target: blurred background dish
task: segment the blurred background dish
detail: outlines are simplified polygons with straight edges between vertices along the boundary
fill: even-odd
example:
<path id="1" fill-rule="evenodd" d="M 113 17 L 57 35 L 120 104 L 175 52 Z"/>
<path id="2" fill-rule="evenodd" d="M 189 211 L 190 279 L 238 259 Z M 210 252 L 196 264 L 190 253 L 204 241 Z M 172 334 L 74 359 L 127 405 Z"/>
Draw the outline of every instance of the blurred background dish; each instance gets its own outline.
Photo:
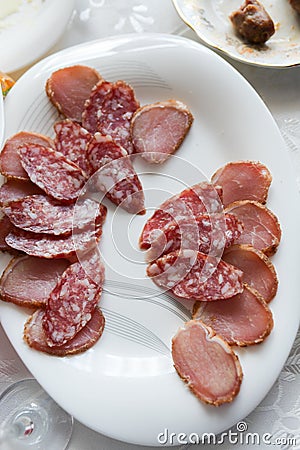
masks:
<path id="1" fill-rule="evenodd" d="M 4 0 L 0 2 L 0 26 L 1 70 L 10 73 L 26 66 L 45 54 L 57 41 L 64 31 L 69 21 L 74 10 L 74 0 Z"/>

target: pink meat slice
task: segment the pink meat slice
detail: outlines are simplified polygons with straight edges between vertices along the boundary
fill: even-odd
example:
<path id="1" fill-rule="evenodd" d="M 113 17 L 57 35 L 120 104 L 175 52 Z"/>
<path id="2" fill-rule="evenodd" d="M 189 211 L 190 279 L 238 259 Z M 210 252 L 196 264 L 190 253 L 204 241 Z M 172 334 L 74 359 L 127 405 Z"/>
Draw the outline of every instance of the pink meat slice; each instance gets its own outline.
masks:
<path id="1" fill-rule="evenodd" d="M 102 225 L 106 217 L 107 210 L 106 207 L 90 199 L 85 199 L 76 205 L 76 217 L 74 217 L 75 209 L 75 205 L 63 205 L 53 200 L 49 197 L 41 195 L 32 195 L 20 200 L 12 201 L 2 209 L 15 226 L 24 230 L 36 233 L 43 233 L 57 235 L 66 235 L 71 234 L 72 230 L 80 231 L 78 230 L 90 229 L 97 224 L 97 226 Z"/>
<path id="2" fill-rule="evenodd" d="M 166 225 L 163 229 L 152 230 L 151 237 L 151 247 L 147 252 L 147 260 L 150 261 L 170 252 L 180 249 L 194 249 L 206 254 L 218 254 L 233 244 L 234 240 L 240 236 L 243 230 L 243 225 L 233 214 L 215 214 L 211 215 L 203 214 L 198 216 L 193 220 L 183 219 L 178 222 L 174 221 Z"/>
<path id="3" fill-rule="evenodd" d="M 30 181 L 26 181 L 15 179 L 8 179 L 0 188 L 0 206 L 3 206 L 13 201 L 20 200 L 28 196 L 36 194 L 44 194 L 44 192 L 37 186 Z"/>
<path id="4" fill-rule="evenodd" d="M 143 188 L 138 176 L 132 164 L 132 162 L 125 149 L 121 147 L 109 136 L 104 136 L 97 132 L 89 143 L 87 151 L 87 157 L 93 176 L 93 181 L 98 189 L 104 193 L 112 202 L 126 210 L 130 213 L 134 213 L 142 214 L 145 212 Z"/>
<path id="5" fill-rule="evenodd" d="M 68 118 L 80 122 L 85 102 L 89 97 L 92 89 L 96 84 L 103 77 L 93 68 L 81 65 L 75 65 L 73 66 L 67 67 L 54 71 L 46 83 L 46 93 L 51 101 L 58 110 L 61 113 Z"/>
<path id="6" fill-rule="evenodd" d="M 102 233 L 102 228 L 101 226 L 93 230 L 89 230 L 77 233 L 67 236 L 57 236 L 40 233 L 34 233 L 22 230 L 15 227 L 13 231 L 8 233 L 5 239 L 8 248 L 17 250 L 36 257 L 49 259 L 56 258 L 74 258 L 78 252 L 86 252 L 92 249 L 100 240 Z"/>
<path id="7" fill-rule="evenodd" d="M 7 216 L 2 216 L 0 219 L 0 251 L 7 252 L 8 252 L 14 255 L 18 253 L 18 251 L 7 244 L 6 239 L 9 234 L 14 232 L 16 229 Z"/>
<path id="8" fill-rule="evenodd" d="M 64 344 L 59 346 L 49 346 L 47 343 L 45 332 L 42 325 L 44 317 L 45 311 L 40 309 L 33 313 L 29 318 L 25 324 L 24 331 L 24 340 L 30 347 L 36 350 L 56 356 L 74 355 L 85 351 L 95 345 L 102 335 L 105 324 L 105 319 L 100 309 L 96 307 L 88 323 L 70 340 Z"/>
<path id="9" fill-rule="evenodd" d="M 190 250 L 184 250 L 181 252 L 177 250 L 171 253 L 165 255 L 148 265 L 147 270 L 147 275 L 159 286 L 170 291 L 178 297 L 188 299 L 199 299 L 205 301 L 211 301 L 227 299 L 243 291 L 242 271 L 223 261 L 209 257 L 203 253 Z"/>
<path id="10" fill-rule="evenodd" d="M 21 163 L 19 153 L 19 148 L 25 144 L 36 144 L 52 148 L 55 148 L 54 143 L 49 137 L 45 136 L 35 133 L 31 132 L 22 131 L 10 137 L 6 142 L 0 154 L 0 172 L 5 176 L 9 178 L 14 178 L 22 180 L 28 180 L 29 178 Z"/>
<path id="11" fill-rule="evenodd" d="M 275 297 L 278 285 L 278 281 L 274 265 L 265 254 L 251 246 L 245 245 L 234 245 L 225 250 L 223 256 L 223 260 L 242 270 L 244 275 L 243 276 L 244 282 L 257 291 L 264 299 L 268 303 Z"/>
<path id="12" fill-rule="evenodd" d="M 104 135 L 108 135 L 112 137 L 114 141 L 126 150 L 129 154 L 133 153 L 133 147 L 131 138 L 130 127 L 131 120 L 133 115 L 140 105 L 135 96 L 133 88 L 122 80 L 112 83 L 102 80 L 94 87 L 89 98 L 86 103 L 82 117 L 82 124 L 89 132 L 93 134 L 98 131 Z"/>
<path id="13" fill-rule="evenodd" d="M 46 341 L 49 346 L 62 345 L 69 341 L 89 322 L 101 296 L 104 279 L 104 265 L 101 266 L 101 271 L 102 283 L 95 283 L 87 274 L 81 264 L 78 262 L 69 266 L 64 272 L 56 286 L 51 293 L 48 299 L 43 320 L 43 326 L 46 336 Z"/>
<path id="14" fill-rule="evenodd" d="M 211 180 L 215 184 L 221 186 L 223 191 L 223 201 L 225 206 L 233 202 L 243 200 L 253 200 L 264 204 L 266 202 L 270 185 L 272 181 L 272 177 L 270 172 L 266 166 L 259 162 L 247 161 L 237 161 L 235 162 L 230 162 L 216 171 Z"/>
<path id="15" fill-rule="evenodd" d="M 147 162 L 152 163 L 162 163 L 179 148 L 191 126 L 193 121 L 193 116 L 185 104 L 179 101 L 171 99 L 163 102 L 159 102 L 141 107 L 135 113 L 131 122 L 131 134 L 134 149 L 136 153 L 140 153 Z"/>
<path id="16" fill-rule="evenodd" d="M 14 258 L 9 264 L 2 275 L 0 285 L 0 292 L 2 300 L 26 307 L 44 307 L 52 290 L 53 290 L 62 274 L 70 264 L 67 260 L 63 259 L 52 260 L 40 259 L 25 255 Z"/>
<path id="17" fill-rule="evenodd" d="M 196 397 L 206 403 L 218 406 L 222 404 L 231 402 L 239 392 L 243 376 L 242 369 L 238 358 L 229 345 L 219 336 L 214 333 L 212 329 L 208 327 L 199 320 L 193 320 L 186 323 L 177 333 L 172 340 L 172 355 L 176 371 Z"/>
<path id="18" fill-rule="evenodd" d="M 182 220 L 192 220 L 199 215 L 208 214 L 222 213 L 223 207 L 221 202 L 222 192 L 220 188 L 214 186 L 210 183 L 202 182 L 184 190 L 180 193 L 175 195 L 163 202 L 150 218 L 147 221 L 143 229 L 140 237 L 139 244 L 141 249 L 147 249 L 151 246 L 151 242 L 156 238 L 156 229 L 162 230 L 172 222 L 174 221 L 179 222 Z M 154 236 L 152 236 L 153 230 L 154 232 Z"/>
<path id="19" fill-rule="evenodd" d="M 210 327 L 230 345 L 246 346 L 261 343 L 270 333 L 273 327 L 273 320 L 271 312 L 264 299 L 255 291 L 245 284 L 243 292 L 226 301 L 206 302 L 196 302 L 194 309 L 193 319 L 199 319 L 206 325 Z"/>
<path id="20" fill-rule="evenodd" d="M 78 166 L 65 158 L 63 154 L 50 148 L 35 144 L 24 145 L 19 148 L 19 152 L 22 165 L 32 182 L 39 186 L 43 190 L 51 197 L 62 202 L 71 203 L 77 199 L 86 181 L 86 176 Z"/>
<path id="21" fill-rule="evenodd" d="M 79 124 L 68 119 L 55 123 L 54 128 L 56 134 L 55 141 L 56 150 L 60 152 L 69 160 L 73 162 L 83 170 L 87 175 L 89 172 L 89 168 L 87 163 L 86 154 L 87 146 L 92 137 L 92 135 Z"/>
<path id="22" fill-rule="evenodd" d="M 280 242 L 281 238 L 281 229 L 277 217 L 266 207 L 258 202 L 246 200 L 244 201 L 235 202 L 227 206 L 225 211 L 234 214 L 244 225 L 244 229 L 240 237 L 234 242 L 237 244 L 243 244 L 250 245 L 269 256 L 275 253 Z"/>

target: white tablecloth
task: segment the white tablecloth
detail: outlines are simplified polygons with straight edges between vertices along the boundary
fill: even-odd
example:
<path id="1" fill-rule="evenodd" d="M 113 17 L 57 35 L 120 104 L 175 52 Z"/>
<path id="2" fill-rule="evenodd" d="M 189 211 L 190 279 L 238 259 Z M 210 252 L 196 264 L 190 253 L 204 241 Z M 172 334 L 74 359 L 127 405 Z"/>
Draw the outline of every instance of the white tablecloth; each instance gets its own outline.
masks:
<path id="1" fill-rule="evenodd" d="M 68 46 L 93 39 L 126 32 L 138 32 L 149 31 L 179 34 L 197 40 L 196 35 L 180 21 L 175 12 L 171 0 L 134 0 L 130 1 L 114 0 L 77 0 L 76 8 L 68 29 L 50 53 Z M 263 401 L 244 421 L 248 433 L 257 433 L 260 437 L 260 448 L 300 449 L 300 331 L 288 359 L 276 383 Z M 276 120 L 287 145 L 287 152 L 292 160 L 298 186 L 300 191 L 300 67 L 282 70 L 264 69 L 246 65 L 227 59 L 231 64 L 239 70 L 262 97 Z M 142 447 L 118 442 L 96 433 L 75 421 L 73 435 L 69 446 L 69 450 L 142 450 L 151 447 Z M 0 326 L 0 392 L 14 381 L 30 376 L 30 374 L 18 357 Z M 249 444 L 236 443 L 227 437 L 220 446 L 223 450 L 245 447 L 251 449 L 256 447 L 255 443 Z M 262 435 L 270 434 L 270 443 L 262 441 Z M 192 448 L 210 449 L 210 445 L 192 446 Z M 238 431 L 233 427 L 232 432 Z"/>

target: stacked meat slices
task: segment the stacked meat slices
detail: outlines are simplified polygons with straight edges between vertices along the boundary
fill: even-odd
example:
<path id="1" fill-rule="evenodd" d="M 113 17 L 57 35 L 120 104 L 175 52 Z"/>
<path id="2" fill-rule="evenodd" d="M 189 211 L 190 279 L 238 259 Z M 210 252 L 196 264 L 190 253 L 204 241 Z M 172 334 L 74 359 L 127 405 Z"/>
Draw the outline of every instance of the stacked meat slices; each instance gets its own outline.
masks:
<path id="1" fill-rule="evenodd" d="M 194 301 L 193 319 L 178 331 L 172 342 L 172 351 L 175 368 L 182 379 L 186 381 L 195 395 L 205 402 L 216 405 L 231 401 L 238 394 L 242 378 L 241 365 L 231 346 L 246 346 L 260 343 L 269 335 L 273 326 L 272 314 L 268 304 L 276 294 L 278 281 L 274 267 L 269 258 L 276 252 L 282 234 L 277 218 L 265 205 L 271 180 L 270 172 L 262 163 L 248 161 L 231 162 L 218 170 L 212 177 L 212 183 L 202 183 L 187 189 L 163 203 L 147 222 L 140 238 L 140 247 L 147 250 L 149 264 L 147 272 L 156 284 L 180 298 Z"/>

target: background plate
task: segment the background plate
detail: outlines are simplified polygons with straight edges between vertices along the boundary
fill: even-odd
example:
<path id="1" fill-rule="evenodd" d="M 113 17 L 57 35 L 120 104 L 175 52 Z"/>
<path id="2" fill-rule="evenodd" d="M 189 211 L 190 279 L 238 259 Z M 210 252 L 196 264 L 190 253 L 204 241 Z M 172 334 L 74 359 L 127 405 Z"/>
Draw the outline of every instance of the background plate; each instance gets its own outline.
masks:
<path id="1" fill-rule="evenodd" d="M 262 46 L 251 45 L 244 42 L 242 38 L 237 35 L 228 17 L 230 13 L 238 9 L 244 0 L 173 0 L 174 5 L 183 21 L 192 28 L 203 41 L 214 49 L 221 51 L 233 58 L 243 62 L 266 67 L 288 67 L 300 64 L 300 16 L 293 10 L 288 1 L 274 0 L 265 0 L 263 4 L 273 20 L 275 25 L 276 31 L 266 44 Z"/>
<path id="2" fill-rule="evenodd" d="M 1 322 L 11 342 L 23 361 L 39 382 L 59 404 L 87 426 L 106 435 L 123 441 L 147 445 L 158 445 L 157 436 L 166 429 L 171 433 L 189 433 L 221 432 L 243 418 L 259 404 L 275 381 L 289 353 L 299 324 L 300 306 L 298 299 L 298 281 L 299 223 L 298 197 L 291 168 L 280 133 L 271 115 L 252 87 L 228 64 L 214 53 L 199 44 L 183 38 L 154 34 L 123 36 L 85 44 L 65 50 L 44 60 L 28 71 L 13 87 L 6 98 L 6 136 L 22 129 L 53 135 L 53 123 L 59 117 L 44 93 L 45 81 L 56 68 L 77 63 L 90 65 L 97 68 L 109 80 L 123 79 L 133 86 L 142 104 L 172 98 L 186 102 L 194 115 L 195 119 L 189 134 L 175 157 L 162 166 L 148 166 L 137 160 L 136 164 L 146 191 L 146 204 L 148 208 L 156 206 L 171 193 L 180 191 L 185 184 L 191 184 L 211 175 L 217 168 L 231 160 L 249 159 L 260 160 L 268 166 L 273 176 L 268 205 L 279 216 L 283 233 L 282 244 L 273 259 L 280 280 L 278 293 L 271 305 L 275 322 L 274 330 L 264 344 L 238 350 L 244 374 L 241 391 L 232 404 L 216 408 L 205 405 L 196 399 L 174 371 L 170 351 L 171 338 L 189 315 L 188 309 L 169 296 L 160 296 L 151 281 L 145 278 L 145 266 L 141 252 L 136 251 L 137 238 L 147 217 L 140 216 L 131 221 L 131 216 L 109 206 L 108 217 L 104 227 L 101 251 L 106 264 L 107 280 L 103 297 L 101 301 L 107 324 L 103 337 L 93 348 L 81 355 L 62 358 L 51 357 L 28 348 L 22 338 L 23 326 L 28 314 L 11 304 L 1 303 L 0 308 Z M 4 255 L 1 260 L 3 269 L 9 258 Z M 293 215 L 289 210 L 293 204 Z"/>

